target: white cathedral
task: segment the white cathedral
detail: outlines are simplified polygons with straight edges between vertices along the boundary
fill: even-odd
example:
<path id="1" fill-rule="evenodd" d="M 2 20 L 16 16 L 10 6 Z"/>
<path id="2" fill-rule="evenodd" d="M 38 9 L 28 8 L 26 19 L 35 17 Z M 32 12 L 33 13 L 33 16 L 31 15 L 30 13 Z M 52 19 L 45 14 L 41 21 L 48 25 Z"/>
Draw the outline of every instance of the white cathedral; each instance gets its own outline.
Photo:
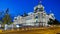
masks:
<path id="1" fill-rule="evenodd" d="M 54 21 L 55 18 L 53 13 L 48 14 L 50 15 L 46 14 L 46 13 L 44 9 L 44 6 L 42 4 L 38 4 L 38 5 L 34 7 L 34 12 L 30 12 L 29 11 L 28 16 L 23 15 L 25 16 L 20 16 L 20 15 L 16 17 L 14 17 L 14 23 L 12 24 L 16 24 L 14 25 L 19 24 L 20 24 L 24 26 L 48 26 L 48 23 L 49 19 L 53 19 Z"/>

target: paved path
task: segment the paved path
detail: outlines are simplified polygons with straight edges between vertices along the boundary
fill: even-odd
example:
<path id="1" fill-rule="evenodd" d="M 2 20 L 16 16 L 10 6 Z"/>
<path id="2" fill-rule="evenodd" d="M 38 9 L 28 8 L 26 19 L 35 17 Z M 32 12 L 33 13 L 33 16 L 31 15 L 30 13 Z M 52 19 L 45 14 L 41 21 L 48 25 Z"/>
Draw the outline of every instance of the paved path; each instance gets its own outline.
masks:
<path id="1" fill-rule="evenodd" d="M 56 27 L 52 28 L 34 28 L 33 30 L 33 28 L 29 30 L 28 29 L 24 30 L 22 30 L 16 31 L 18 30 L 9 31 L 9 30 L 2 33 L 0 33 L 1 34 L 59 34 L 60 32 L 60 27 Z"/>

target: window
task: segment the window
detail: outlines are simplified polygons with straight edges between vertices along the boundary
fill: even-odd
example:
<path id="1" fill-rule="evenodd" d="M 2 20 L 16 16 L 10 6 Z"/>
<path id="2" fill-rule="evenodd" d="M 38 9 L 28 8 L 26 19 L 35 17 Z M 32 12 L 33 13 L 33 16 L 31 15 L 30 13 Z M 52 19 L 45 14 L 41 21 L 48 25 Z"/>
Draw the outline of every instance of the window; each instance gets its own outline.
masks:
<path id="1" fill-rule="evenodd" d="M 35 19 L 38 19 L 38 16 L 36 16 Z"/>

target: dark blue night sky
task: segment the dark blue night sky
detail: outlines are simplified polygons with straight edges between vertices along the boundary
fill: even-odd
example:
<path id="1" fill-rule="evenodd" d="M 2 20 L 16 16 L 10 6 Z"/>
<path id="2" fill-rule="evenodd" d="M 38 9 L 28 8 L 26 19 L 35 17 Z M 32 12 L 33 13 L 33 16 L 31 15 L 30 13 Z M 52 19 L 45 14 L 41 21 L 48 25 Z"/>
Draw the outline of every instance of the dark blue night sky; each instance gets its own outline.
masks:
<path id="1" fill-rule="evenodd" d="M 29 12 L 33 12 L 33 10 L 34 6 L 38 5 L 39 1 L 37 0 L 0 0 L 0 11 L 4 12 L 8 7 L 9 9 L 9 14 L 10 14 L 12 18 L 18 15 L 22 15 L 24 12 L 29 13 Z M 49 14 L 50 13 L 50 9 L 55 15 L 56 19 L 60 21 L 60 0 L 40 0 L 42 1 L 42 5 L 45 7 L 45 11 Z M 1 17 L 1 16 L 0 15 L 0 17 Z"/>

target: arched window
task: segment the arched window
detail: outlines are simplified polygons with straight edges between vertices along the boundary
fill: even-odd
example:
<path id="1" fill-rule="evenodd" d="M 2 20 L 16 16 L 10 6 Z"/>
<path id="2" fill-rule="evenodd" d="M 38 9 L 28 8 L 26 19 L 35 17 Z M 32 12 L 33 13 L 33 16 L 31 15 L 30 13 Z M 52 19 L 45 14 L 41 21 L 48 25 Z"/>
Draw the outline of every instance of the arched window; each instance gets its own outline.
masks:
<path id="1" fill-rule="evenodd" d="M 38 16 L 36 16 L 35 19 L 38 19 Z"/>

